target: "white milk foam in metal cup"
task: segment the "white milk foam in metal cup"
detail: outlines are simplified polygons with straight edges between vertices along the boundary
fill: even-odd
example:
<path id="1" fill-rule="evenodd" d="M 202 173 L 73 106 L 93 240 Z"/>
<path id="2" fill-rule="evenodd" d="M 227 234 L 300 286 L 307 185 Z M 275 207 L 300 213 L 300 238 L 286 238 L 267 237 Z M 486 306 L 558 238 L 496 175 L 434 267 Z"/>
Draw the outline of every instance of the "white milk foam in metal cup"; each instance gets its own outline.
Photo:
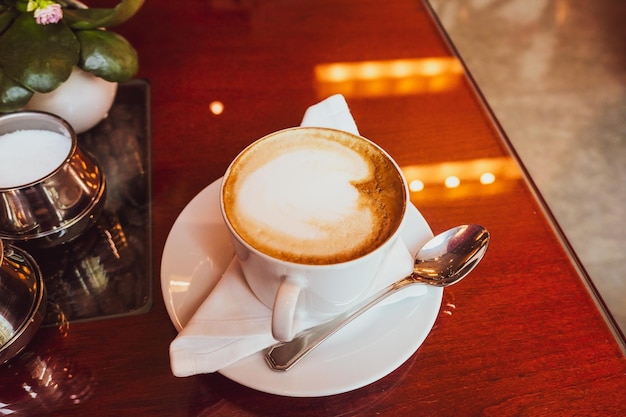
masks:
<path id="1" fill-rule="evenodd" d="M 71 138 L 62 134 L 47 130 L 32 129 L 26 129 L 0 135 L 0 188 L 9 188 L 24 185 L 38 180 L 52 172 L 60 166 L 69 155 L 72 145 Z"/>

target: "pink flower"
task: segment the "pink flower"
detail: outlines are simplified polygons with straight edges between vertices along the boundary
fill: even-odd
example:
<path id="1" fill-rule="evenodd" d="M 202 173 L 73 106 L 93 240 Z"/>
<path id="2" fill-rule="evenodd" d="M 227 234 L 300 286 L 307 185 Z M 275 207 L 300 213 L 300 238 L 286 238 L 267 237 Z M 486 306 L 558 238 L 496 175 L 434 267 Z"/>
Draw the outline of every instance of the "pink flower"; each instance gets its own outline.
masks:
<path id="1" fill-rule="evenodd" d="M 62 19 L 63 15 L 62 9 L 59 4 L 50 4 L 42 8 L 35 9 L 34 16 L 38 24 L 44 25 L 52 23 L 56 23 Z"/>

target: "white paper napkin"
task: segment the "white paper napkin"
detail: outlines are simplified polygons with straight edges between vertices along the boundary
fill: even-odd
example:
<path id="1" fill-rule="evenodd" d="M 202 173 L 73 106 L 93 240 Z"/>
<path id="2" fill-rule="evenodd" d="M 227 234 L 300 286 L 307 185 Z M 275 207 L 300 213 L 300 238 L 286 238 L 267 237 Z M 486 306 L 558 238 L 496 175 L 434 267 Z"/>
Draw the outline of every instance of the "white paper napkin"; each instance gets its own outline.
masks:
<path id="1" fill-rule="evenodd" d="M 234 258 L 214 289 L 170 345 L 170 361 L 173 374 L 180 377 L 203 373 L 215 372 L 276 343 L 271 334 L 271 310 L 261 303 L 250 290 L 241 271 L 238 261 Z M 359 134 L 343 96 L 335 95 L 309 108 L 306 112 L 301 126 L 311 126 L 337 128 Z M 374 284 L 370 292 L 375 292 L 411 272 L 413 264 L 412 257 L 403 244 L 399 243 L 393 246 L 381 266 Z M 415 285 L 413 290 L 401 292 L 402 297 L 422 295 L 426 292 L 425 287 Z M 317 323 L 298 323 L 299 331 Z"/>
<path id="2" fill-rule="evenodd" d="M 332 128 L 349 132 L 354 134 L 359 135 L 359 131 L 351 114 L 345 98 L 340 94 L 336 94 L 310 107 L 306 110 L 301 123 L 302 127 L 321 127 Z"/>

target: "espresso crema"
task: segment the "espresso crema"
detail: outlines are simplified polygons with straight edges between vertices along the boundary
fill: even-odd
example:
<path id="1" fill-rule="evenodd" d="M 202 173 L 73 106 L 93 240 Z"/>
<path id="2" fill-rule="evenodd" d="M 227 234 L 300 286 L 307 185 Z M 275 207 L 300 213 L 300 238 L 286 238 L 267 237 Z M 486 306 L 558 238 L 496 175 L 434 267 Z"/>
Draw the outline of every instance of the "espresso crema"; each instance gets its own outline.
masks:
<path id="1" fill-rule="evenodd" d="M 225 215 L 236 233 L 252 247 L 275 258 L 302 264 L 333 264 L 349 261 L 367 254 L 388 240 L 399 227 L 405 210 L 406 190 L 403 178 L 394 164 L 384 152 L 367 140 L 347 133 L 329 129 L 307 128 L 294 128 L 275 133 L 256 142 L 241 153 L 232 164 L 224 180 L 222 195 Z"/>

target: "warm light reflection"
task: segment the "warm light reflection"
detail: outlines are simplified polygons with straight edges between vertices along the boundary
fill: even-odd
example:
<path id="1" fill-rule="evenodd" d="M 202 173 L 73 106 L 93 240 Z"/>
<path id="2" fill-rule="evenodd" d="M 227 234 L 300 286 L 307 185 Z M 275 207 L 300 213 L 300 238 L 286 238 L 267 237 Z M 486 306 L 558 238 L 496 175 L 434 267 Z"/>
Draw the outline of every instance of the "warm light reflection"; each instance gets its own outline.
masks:
<path id="1" fill-rule="evenodd" d="M 409 188 L 411 192 L 418 192 L 423 190 L 424 188 L 424 184 L 422 181 L 415 179 L 409 183 Z"/>
<path id="2" fill-rule="evenodd" d="M 6 319 L 3 315 L 0 315 L 0 345 L 2 345 L 11 339 L 15 331 L 11 322 Z"/>
<path id="3" fill-rule="evenodd" d="M 455 88 L 458 84 L 463 73 L 463 68 L 460 62 L 454 57 L 431 57 L 425 58 L 351 62 L 321 64 L 314 67 L 318 96 L 323 97 L 339 93 L 347 97 L 368 97 L 417 94 L 442 92 Z"/>
<path id="4" fill-rule="evenodd" d="M 212 114 L 216 115 L 220 115 L 223 113 L 224 109 L 224 105 L 222 102 L 218 101 L 214 101 L 209 104 L 209 108 Z"/>
<path id="5" fill-rule="evenodd" d="M 503 157 L 498 158 L 489 158 L 405 166 L 402 169 L 413 197 L 422 201 L 431 199 L 439 201 L 444 198 L 463 198 L 469 196 L 481 194 L 492 194 L 506 192 L 512 181 L 518 181 L 522 176 L 521 172 L 514 159 Z"/>
<path id="6" fill-rule="evenodd" d="M 16 410 L 11 409 L 9 404 L 1 402 L 0 403 L 0 415 L 8 415 L 12 414 L 16 412 Z"/>
<path id="7" fill-rule="evenodd" d="M 490 172 L 485 172 L 487 173 L 483 173 L 480 177 L 480 183 L 484 185 L 491 184 L 493 184 L 494 183 L 496 179 L 494 174 Z"/>
<path id="8" fill-rule="evenodd" d="M 444 185 L 448 188 L 457 188 L 460 184 L 460 179 L 456 176 L 453 175 L 448 177 L 444 180 Z"/>
<path id="9" fill-rule="evenodd" d="M 170 288 L 170 292 L 177 293 L 181 293 L 185 292 L 189 289 L 190 285 L 190 282 L 184 278 L 180 280 L 172 279 L 171 279 L 169 283 Z"/>
<path id="10" fill-rule="evenodd" d="M 570 12 L 570 7 L 569 3 L 565 0 L 561 0 L 556 2 L 555 12 L 554 15 L 555 21 L 557 25 L 561 26 L 565 24 L 569 16 Z"/>

